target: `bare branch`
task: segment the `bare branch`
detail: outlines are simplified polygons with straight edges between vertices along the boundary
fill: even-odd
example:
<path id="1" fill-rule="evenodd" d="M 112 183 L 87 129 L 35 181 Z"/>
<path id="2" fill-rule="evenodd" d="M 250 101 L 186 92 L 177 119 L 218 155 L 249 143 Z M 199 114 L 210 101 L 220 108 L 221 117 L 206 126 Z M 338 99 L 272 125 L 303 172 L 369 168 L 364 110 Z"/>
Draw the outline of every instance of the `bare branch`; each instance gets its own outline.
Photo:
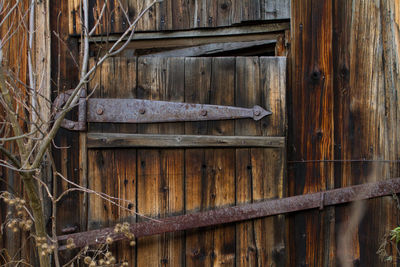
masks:
<path id="1" fill-rule="evenodd" d="M 103 16 L 106 9 L 107 4 L 108 0 L 105 0 L 105 1 L 102 8 L 100 15 L 92 29 L 89 33 L 88 36 L 92 36 L 95 32 L 96 29 L 100 23 L 101 20 Z"/>
<path id="2" fill-rule="evenodd" d="M 3 24 L 8 18 L 11 14 L 18 6 L 20 2 L 20 0 L 17 0 L 15 4 L 8 12 L 4 17 L 0 23 L 0 26 L 4 25 Z"/>
<path id="3" fill-rule="evenodd" d="M 62 122 L 69 110 L 69 108 L 77 103 L 79 99 L 79 96 L 83 86 L 87 84 L 87 79 L 94 73 L 98 66 L 102 64 L 107 59 L 111 56 L 123 50 L 120 48 L 114 52 L 113 51 L 117 45 L 114 45 L 98 62 L 95 66 L 92 67 L 89 71 L 85 72 L 85 75 L 82 75 L 78 84 L 73 91 L 71 95 L 65 104 L 63 110 L 59 113 L 59 117 L 55 121 L 52 127 L 41 143 L 39 149 L 38 153 L 36 155 L 31 167 L 32 169 L 36 169 L 39 165 L 45 152 L 51 141 L 55 136 L 57 132 L 60 127 Z M 157 3 L 163 2 L 161 0 L 155 0 L 146 8 L 142 11 L 138 17 L 117 41 L 119 43 L 123 40 L 126 35 L 132 32 L 129 38 L 124 45 L 126 46 L 133 36 L 134 28 L 137 23 L 149 9 Z M 84 4 L 85 2 L 88 0 L 84 0 Z"/>
<path id="4" fill-rule="evenodd" d="M 19 160 L 9 151 L 2 146 L 0 146 L 0 150 L 5 156 L 11 160 L 13 164 L 17 166 L 17 168 L 20 168 L 21 166 L 21 164 Z"/>
<path id="5" fill-rule="evenodd" d="M 9 110 L 12 110 L 12 102 L 10 94 L 5 83 L 5 79 L 3 69 L 3 67 L 0 61 L 0 88 L 2 96 L 2 98 L 5 102 L 5 107 L 7 112 L 7 116 L 9 120 L 10 121 L 15 135 L 17 136 L 21 136 L 24 134 L 18 122 L 18 119 L 14 112 L 9 112 Z M 23 159 L 22 158 L 25 154 L 25 148 L 22 140 L 17 138 L 16 142 L 18 146 L 19 152 L 21 156 L 21 160 Z"/>

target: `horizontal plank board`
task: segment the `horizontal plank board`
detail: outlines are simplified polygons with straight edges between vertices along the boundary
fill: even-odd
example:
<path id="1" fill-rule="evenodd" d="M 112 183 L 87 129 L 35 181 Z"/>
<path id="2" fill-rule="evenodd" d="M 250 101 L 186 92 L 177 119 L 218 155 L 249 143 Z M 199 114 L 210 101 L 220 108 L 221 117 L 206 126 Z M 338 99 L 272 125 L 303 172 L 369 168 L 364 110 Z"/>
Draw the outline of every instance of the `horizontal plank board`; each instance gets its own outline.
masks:
<path id="1" fill-rule="evenodd" d="M 244 35 L 266 33 L 276 32 L 280 31 L 284 31 L 290 29 L 290 22 L 280 22 L 278 23 L 272 23 L 252 25 L 240 26 L 225 27 L 214 29 L 206 29 L 184 30 L 179 31 L 159 32 L 139 32 L 135 33 L 132 39 L 133 41 L 146 40 L 166 39 L 189 38 L 198 38 L 224 36 L 231 36 Z M 89 38 L 90 42 L 98 43 L 105 42 L 112 42 L 116 41 L 122 37 L 119 35 L 110 35 L 106 37 L 102 36 L 94 36 Z M 127 37 L 122 40 L 125 40 L 129 37 Z"/>
<path id="2" fill-rule="evenodd" d="M 156 39 L 136 39 L 130 42 L 119 56 L 126 57 L 130 58 L 135 56 L 135 51 L 141 49 L 157 49 L 164 51 L 168 49 L 172 49 L 189 47 L 209 44 L 224 43 L 244 42 L 259 41 L 272 40 L 274 41 L 281 37 L 283 32 L 272 32 L 268 33 L 257 33 L 253 34 L 237 35 L 215 36 L 198 38 L 192 37 L 178 38 Z M 95 54 L 102 55 L 114 44 L 110 42 L 100 45 L 94 43 L 90 46 L 91 51 Z"/>
<path id="3" fill-rule="evenodd" d="M 220 43 L 214 44 L 209 44 L 198 46 L 180 49 L 170 50 L 172 51 L 161 52 L 148 55 L 154 57 L 174 57 L 179 56 L 183 57 L 194 56 L 198 56 L 213 55 L 217 53 L 225 52 L 230 51 L 258 46 L 266 45 L 269 44 L 276 43 L 276 40 L 257 40 L 259 41 L 241 42 Z"/>
<path id="4" fill-rule="evenodd" d="M 87 140 L 88 148 L 137 147 L 200 147 L 263 147 L 280 148 L 285 146 L 285 137 L 244 136 L 222 136 L 200 135 L 174 135 L 152 134 L 131 134 L 109 133 L 88 133 Z"/>

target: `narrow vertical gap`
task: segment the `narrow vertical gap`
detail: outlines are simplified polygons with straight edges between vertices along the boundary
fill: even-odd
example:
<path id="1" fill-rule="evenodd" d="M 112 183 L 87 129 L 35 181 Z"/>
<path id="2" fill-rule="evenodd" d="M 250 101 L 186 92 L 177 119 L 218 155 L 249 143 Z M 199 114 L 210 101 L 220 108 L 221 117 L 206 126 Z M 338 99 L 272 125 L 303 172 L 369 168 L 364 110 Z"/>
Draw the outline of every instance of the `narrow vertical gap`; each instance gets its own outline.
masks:
<path id="1" fill-rule="evenodd" d="M 237 57 L 234 57 L 234 88 L 233 92 L 234 96 L 234 104 L 236 107 L 237 103 L 237 86 L 238 88 L 237 81 Z M 235 207 L 237 204 L 237 185 L 238 181 L 237 172 L 237 149 L 234 149 L 234 159 L 235 165 L 234 172 L 235 180 L 234 184 L 235 188 L 234 190 L 235 194 Z M 235 235 L 234 239 L 235 249 L 235 255 L 234 266 L 237 266 L 237 258 L 238 252 L 237 248 L 238 232 L 237 228 L 239 223 L 235 223 Z M 234 120 L 234 134 L 232 135 L 236 135 L 236 126 L 237 122 L 238 121 Z"/>
<path id="2" fill-rule="evenodd" d="M 136 170 L 135 177 L 136 175 L 135 192 L 135 209 L 136 213 L 135 218 L 135 222 L 138 223 L 138 211 L 139 213 L 138 206 L 138 184 L 139 176 L 138 178 L 139 170 L 139 155 L 138 150 L 140 149 L 135 149 L 136 157 Z M 136 73 L 136 79 L 135 94 L 136 98 L 138 94 L 137 90 L 138 91 L 139 78 L 138 74 L 139 72 L 138 67 L 139 69 L 138 58 L 137 56 L 135 59 L 136 69 L 135 67 Z M 138 245 L 136 245 L 134 246 L 135 254 L 135 266 L 137 266 L 138 262 Z M 136 238 L 136 244 L 138 244 L 138 240 Z M 139 130 L 137 126 L 137 133 L 138 131 Z"/>
<path id="3" fill-rule="evenodd" d="M 183 173 L 182 177 L 183 181 L 183 189 L 182 187 L 183 193 L 183 209 L 182 214 L 186 214 L 186 149 L 183 149 Z M 186 245 L 187 231 L 183 231 L 182 236 L 183 239 L 182 244 L 182 252 L 181 260 L 182 266 L 186 266 Z M 183 69 L 184 67 L 183 74 L 183 92 L 184 96 L 183 97 L 185 103 L 186 101 L 186 58 L 183 58 Z M 185 135 L 186 131 L 185 123 L 183 123 L 183 135 L 184 133 Z"/>

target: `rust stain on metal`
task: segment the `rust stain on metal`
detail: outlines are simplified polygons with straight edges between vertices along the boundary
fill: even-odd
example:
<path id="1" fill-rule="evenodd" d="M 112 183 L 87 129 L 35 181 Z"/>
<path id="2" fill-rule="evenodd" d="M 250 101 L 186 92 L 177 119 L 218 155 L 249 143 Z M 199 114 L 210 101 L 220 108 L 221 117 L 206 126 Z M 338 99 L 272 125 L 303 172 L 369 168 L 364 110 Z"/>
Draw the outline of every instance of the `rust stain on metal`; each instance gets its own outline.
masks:
<path id="1" fill-rule="evenodd" d="M 81 89 L 81 93 L 78 104 L 78 121 L 73 121 L 66 119 L 65 118 L 61 124 L 61 127 L 71 130 L 76 131 L 82 131 L 86 130 L 86 110 L 87 106 L 86 95 L 86 91 Z M 73 91 L 74 90 L 69 90 L 65 92 L 60 94 L 55 100 L 52 107 L 53 109 L 53 113 L 57 115 L 55 115 L 55 119 L 57 119 L 60 113 L 60 110 L 67 101 L 71 95 Z"/>
<path id="2" fill-rule="evenodd" d="M 259 120 L 272 113 L 258 106 L 251 108 L 247 108 L 228 106 L 184 103 L 163 101 L 144 100 L 136 99 L 104 99 L 94 98 L 88 100 L 88 111 L 87 118 L 88 122 L 101 122 L 124 123 L 144 123 L 167 122 L 192 121 L 213 120 L 220 120 L 246 118 L 251 118 L 255 120 Z M 104 113 L 100 115 L 95 111 L 100 108 L 104 109 Z"/>
<path id="3" fill-rule="evenodd" d="M 309 194 L 277 199 L 231 207 L 221 208 L 204 212 L 200 212 L 155 220 L 132 224 L 130 230 L 137 237 L 149 236 L 169 232 L 178 231 L 229 223 L 269 216 L 316 208 L 322 209 L 325 206 L 335 205 L 360 200 L 384 196 L 400 192 L 400 178 L 387 180 L 378 182 L 359 185 Z M 87 245 L 92 245 L 105 243 L 106 238 L 110 236 L 114 241 L 125 239 L 124 235 L 114 233 L 113 228 L 106 228 L 74 234 L 60 236 L 57 240 L 62 241 L 72 238 L 77 247 L 81 247 Z M 65 246 L 60 246 L 60 250 L 65 249 Z"/>
<path id="4" fill-rule="evenodd" d="M 86 122 L 133 123 L 179 122 L 184 121 L 224 120 L 244 118 L 251 118 L 257 121 L 272 113 L 258 106 L 252 108 L 248 108 L 229 106 L 185 103 L 134 99 L 107 99 L 93 98 L 86 100 L 86 95 L 82 93 L 79 103 L 79 118 L 78 122 L 65 119 L 62 124 L 62 127 L 72 130 L 86 130 Z M 60 110 L 71 94 L 71 90 L 59 95 L 54 102 L 53 109 L 57 111 Z"/>

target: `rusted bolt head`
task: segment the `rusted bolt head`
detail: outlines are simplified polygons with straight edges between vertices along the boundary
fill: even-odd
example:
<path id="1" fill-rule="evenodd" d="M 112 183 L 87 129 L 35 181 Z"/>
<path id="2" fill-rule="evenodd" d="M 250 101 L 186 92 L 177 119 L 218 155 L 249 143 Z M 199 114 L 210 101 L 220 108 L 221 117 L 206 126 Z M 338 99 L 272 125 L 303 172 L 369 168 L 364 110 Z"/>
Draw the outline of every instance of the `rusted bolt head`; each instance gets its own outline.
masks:
<path id="1" fill-rule="evenodd" d="M 203 116 L 207 116 L 207 110 L 201 110 L 200 114 Z"/>
<path id="2" fill-rule="evenodd" d="M 146 112 L 144 108 L 140 108 L 142 109 L 139 109 L 139 113 L 141 114 L 145 114 L 145 112 Z"/>
<path id="3" fill-rule="evenodd" d="M 261 111 L 259 110 L 254 110 L 254 115 L 257 116 L 261 115 Z"/>
<path id="4" fill-rule="evenodd" d="M 102 108 L 98 108 L 97 110 L 97 114 L 100 115 L 102 115 L 104 111 L 103 110 Z"/>

